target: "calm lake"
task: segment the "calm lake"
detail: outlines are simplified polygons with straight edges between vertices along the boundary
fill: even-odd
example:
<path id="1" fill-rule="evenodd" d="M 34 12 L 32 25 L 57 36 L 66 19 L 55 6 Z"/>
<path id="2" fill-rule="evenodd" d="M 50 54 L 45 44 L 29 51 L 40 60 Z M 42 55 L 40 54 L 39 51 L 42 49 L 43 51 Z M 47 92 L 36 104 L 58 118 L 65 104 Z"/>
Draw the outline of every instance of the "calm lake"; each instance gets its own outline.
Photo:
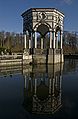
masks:
<path id="1" fill-rule="evenodd" d="M 26 66 L 22 66 L 0 67 L 0 119 L 77 119 L 78 117 L 78 60 L 76 59 L 68 59 L 66 60 L 65 60 L 64 64 L 48 65 L 49 66 L 41 65 L 33 66 L 33 67 L 28 65 Z"/>

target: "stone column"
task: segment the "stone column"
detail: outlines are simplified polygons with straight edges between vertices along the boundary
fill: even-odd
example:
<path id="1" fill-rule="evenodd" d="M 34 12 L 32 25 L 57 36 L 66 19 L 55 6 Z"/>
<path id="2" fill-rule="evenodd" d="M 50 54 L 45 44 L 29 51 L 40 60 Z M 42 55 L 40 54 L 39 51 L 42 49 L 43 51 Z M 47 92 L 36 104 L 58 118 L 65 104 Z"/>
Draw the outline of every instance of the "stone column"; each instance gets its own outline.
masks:
<path id="1" fill-rule="evenodd" d="M 61 91 L 62 79 L 62 75 L 60 75 L 60 89 Z"/>
<path id="2" fill-rule="evenodd" d="M 58 34 L 56 34 L 56 49 L 58 49 Z"/>
<path id="3" fill-rule="evenodd" d="M 26 49 L 27 48 L 26 45 L 26 34 L 24 34 L 24 48 Z"/>
<path id="4" fill-rule="evenodd" d="M 29 39 L 29 50 L 31 47 L 31 39 Z"/>
<path id="5" fill-rule="evenodd" d="M 37 48 L 37 34 L 35 30 L 35 48 Z"/>
<path id="6" fill-rule="evenodd" d="M 33 48 L 33 34 L 31 32 L 31 48 Z"/>
<path id="7" fill-rule="evenodd" d="M 27 83 L 27 78 L 25 74 L 24 85 L 25 90 L 26 89 Z"/>
<path id="8" fill-rule="evenodd" d="M 55 77 L 55 83 L 57 89 L 58 83 L 58 76 Z"/>
<path id="9" fill-rule="evenodd" d="M 55 82 L 55 79 L 53 77 L 53 81 L 52 90 L 53 97 L 54 95 L 54 88 L 55 84 L 54 86 Z"/>
<path id="10" fill-rule="evenodd" d="M 32 86 L 33 82 L 31 77 L 31 93 L 33 89 L 33 84 Z"/>
<path id="11" fill-rule="evenodd" d="M 54 99 L 55 101 L 54 96 L 54 88 L 55 84 L 54 86 L 55 82 L 55 79 L 53 77 L 53 81 L 52 90 L 52 107 L 54 107 Z"/>
<path id="12" fill-rule="evenodd" d="M 61 30 L 60 35 L 60 47 L 62 50 L 62 44 L 63 36 L 63 32 Z"/>
<path id="13" fill-rule="evenodd" d="M 61 89 L 62 83 L 62 76 L 60 76 L 60 81 L 59 79 L 60 83 L 60 90 L 59 99 L 61 105 L 61 99 L 62 87 Z"/>
<path id="14" fill-rule="evenodd" d="M 52 48 L 52 31 L 50 31 L 50 48 Z"/>
<path id="15" fill-rule="evenodd" d="M 50 77 L 49 82 L 49 93 L 51 96 L 51 81 L 52 81 Z"/>
<path id="16" fill-rule="evenodd" d="M 41 38 L 41 49 L 43 49 L 43 44 L 44 44 L 43 40 L 45 39 Z"/>
<path id="17" fill-rule="evenodd" d="M 35 94 L 36 96 L 37 86 L 37 79 L 35 77 Z"/>
<path id="18" fill-rule="evenodd" d="M 55 31 L 53 31 L 53 47 L 55 50 Z"/>

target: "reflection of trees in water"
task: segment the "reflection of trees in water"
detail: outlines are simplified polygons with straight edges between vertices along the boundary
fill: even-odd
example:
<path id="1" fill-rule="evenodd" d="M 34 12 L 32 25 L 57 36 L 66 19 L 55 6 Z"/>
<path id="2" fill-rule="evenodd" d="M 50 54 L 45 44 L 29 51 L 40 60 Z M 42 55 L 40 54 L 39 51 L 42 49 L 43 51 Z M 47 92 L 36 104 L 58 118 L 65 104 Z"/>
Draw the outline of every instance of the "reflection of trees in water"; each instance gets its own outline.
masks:
<path id="1" fill-rule="evenodd" d="M 32 70 L 34 71 L 27 73 L 23 75 L 25 76 L 24 83 L 24 100 L 23 104 L 24 108 L 30 112 L 40 114 L 45 114 L 43 113 L 50 114 L 56 112 L 61 106 L 61 89 L 62 73 L 62 68 L 64 68 L 59 65 L 49 65 L 47 68 L 49 69 L 43 68 L 46 66 L 41 66 L 35 67 L 37 68 Z"/>
<path id="2" fill-rule="evenodd" d="M 63 68 L 64 72 L 70 72 L 74 70 L 76 70 L 78 63 L 78 61 L 75 59 L 66 59 L 64 63 L 64 70 Z"/>

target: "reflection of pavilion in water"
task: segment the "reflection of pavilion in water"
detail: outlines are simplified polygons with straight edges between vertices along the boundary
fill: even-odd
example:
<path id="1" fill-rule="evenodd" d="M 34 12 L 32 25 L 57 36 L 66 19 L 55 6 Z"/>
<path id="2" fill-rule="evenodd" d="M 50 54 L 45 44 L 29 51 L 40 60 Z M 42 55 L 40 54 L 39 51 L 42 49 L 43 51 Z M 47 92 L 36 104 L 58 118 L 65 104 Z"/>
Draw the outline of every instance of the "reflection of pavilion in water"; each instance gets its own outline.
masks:
<path id="1" fill-rule="evenodd" d="M 31 73 L 29 72 L 25 74 L 24 73 L 25 78 L 24 87 L 24 102 L 23 104 L 25 109 L 29 111 L 30 112 L 40 114 L 45 114 L 43 113 L 50 114 L 56 112 L 61 106 L 62 105 L 61 102 L 61 88 L 62 76 L 63 64 L 59 64 L 57 65 L 47 65 L 49 66 L 45 68 L 45 66 L 41 66 L 41 65 L 35 68 L 33 68 Z"/>

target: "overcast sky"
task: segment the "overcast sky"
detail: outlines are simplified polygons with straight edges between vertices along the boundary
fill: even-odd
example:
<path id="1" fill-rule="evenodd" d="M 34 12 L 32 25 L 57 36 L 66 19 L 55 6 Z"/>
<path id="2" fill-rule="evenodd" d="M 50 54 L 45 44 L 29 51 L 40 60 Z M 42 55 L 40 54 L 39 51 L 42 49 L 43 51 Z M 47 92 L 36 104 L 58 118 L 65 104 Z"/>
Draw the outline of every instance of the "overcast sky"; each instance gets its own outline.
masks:
<path id="1" fill-rule="evenodd" d="M 3 31 L 18 32 L 22 32 L 23 27 L 22 24 L 22 19 L 21 14 L 26 10 L 30 8 L 37 7 L 35 8 L 40 7 L 44 7 L 48 8 L 48 7 L 52 8 L 56 8 L 63 12 L 65 16 L 64 23 L 64 30 L 73 31 L 78 31 L 78 0 L 0 0 L 0 31 L 5 30 Z"/>

